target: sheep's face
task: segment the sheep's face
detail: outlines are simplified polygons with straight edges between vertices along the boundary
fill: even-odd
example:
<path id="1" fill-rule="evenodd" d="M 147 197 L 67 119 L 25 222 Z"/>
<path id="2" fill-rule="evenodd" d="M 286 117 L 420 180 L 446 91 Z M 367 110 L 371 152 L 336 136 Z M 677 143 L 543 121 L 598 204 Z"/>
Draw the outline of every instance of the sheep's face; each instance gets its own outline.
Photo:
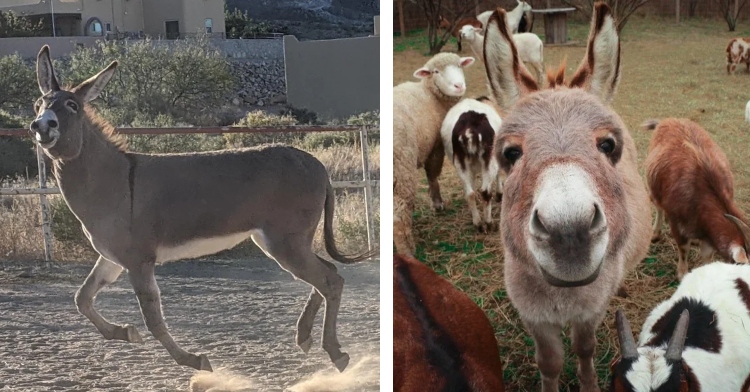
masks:
<path id="1" fill-rule="evenodd" d="M 462 38 L 468 41 L 473 41 L 477 36 L 477 35 L 481 33 L 481 28 L 477 28 L 473 26 L 469 25 L 465 25 L 461 28 L 460 33 Z"/>
<path id="2" fill-rule="evenodd" d="M 463 68 L 470 66 L 476 60 L 472 57 L 459 57 L 454 55 L 458 61 L 454 63 L 443 63 L 442 66 L 436 66 L 429 63 L 415 72 L 414 76 L 421 79 L 430 79 L 442 94 L 449 97 L 460 97 L 464 95 L 466 91 L 466 86 Z"/>

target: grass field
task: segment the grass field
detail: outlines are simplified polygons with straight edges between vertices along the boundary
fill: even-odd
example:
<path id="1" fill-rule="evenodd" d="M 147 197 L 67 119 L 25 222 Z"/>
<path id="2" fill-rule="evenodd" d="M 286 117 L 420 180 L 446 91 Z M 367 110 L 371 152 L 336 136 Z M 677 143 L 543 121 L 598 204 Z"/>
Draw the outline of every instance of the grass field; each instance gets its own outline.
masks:
<path id="1" fill-rule="evenodd" d="M 622 33 L 621 62 L 622 79 L 612 106 L 628 127 L 637 144 L 641 173 L 650 134 L 638 126 L 650 118 L 687 117 L 701 124 L 724 150 L 730 160 L 735 177 L 735 200 L 743 211 L 750 210 L 750 161 L 746 149 L 750 142 L 750 125 L 744 122 L 744 107 L 750 96 L 750 77 L 742 66 L 735 76 L 727 76 L 725 49 L 730 38 L 750 34 L 750 24 L 740 24 L 736 33 L 727 32 L 726 23 L 720 20 L 688 20 L 677 26 L 672 19 L 658 19 L 633 16 Z M 507 391 L 539 390 L 539 373 L 533 359 L 534 348 L 506 294 L 503 281 L 503 251 L 499 233 L 477 234 L 473 228 L 460 183 L 449 162 L 445 162 L 441 184 L 448 211 L 439 214 L 431 211 L 423 173 L 414 220 L 417 249 L 416 256 L 469 295 L 486 313 L 493 325 L 504 362 L 504 377 Z M 651 246 L 648 257 L 625 281 L 630 298 L 613 298 L 607 316 L 597 332 L 596 362 L 601 386 L 606 388 L 610 361 L 618 354 L 614 315 L 616 308 L 624 308 L 637 337 L 646 316 L 656 304 L 671 295 L 677 285 L 675 266 L 677 258 L 676 249 L 664 226 L 665 239 Z M 402 38 L 397 36 L 394 43 L 394 85 L 413 79 L 412 73 L 426 62 L 427 42 L 423 31 Z M 568 26 L 570 39 L 579 42 L 575 47 L 545 47 L 545 67 L 555 67 L 566 58 L 569 77 L 584 55 L 588 23 L 573 23 Z M 468 97 L 487 95 L 484 67 L 479 62 L 466 70 Z M 561 378 L 562 390 L 578 390 L 575 378 L 575 361 L 569 350 L 570 338 L 565 336 L 566 360 Z M 455 41 L 451 41 L 443 51 L 456 51 Z M 534 27 L 537 33 L 544 31 L 542 21 Z M 462 56 L 473 55 L 466 44 Z M 494 214 L 499 220 L 499 208 Z"/>

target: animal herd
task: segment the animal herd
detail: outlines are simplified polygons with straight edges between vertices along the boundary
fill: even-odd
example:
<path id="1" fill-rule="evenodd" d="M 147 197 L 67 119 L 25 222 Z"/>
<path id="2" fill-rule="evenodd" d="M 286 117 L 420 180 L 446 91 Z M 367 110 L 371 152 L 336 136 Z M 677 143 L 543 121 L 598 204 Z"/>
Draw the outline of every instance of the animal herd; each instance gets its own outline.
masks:
<path id="1" fill-rule="evenodd" d="M 569 81 L 562 68 L 547 73 L 546 84 L 525 68 L 509 17 L 502 8 L 492 12 L 482 28 L 463 27 L 481 35 L 489 97 L 464 98 L 466 87 L 463 70 L 475 60 L 450 53 L 439 53 L 414 73 L 421 80 L 394 86 L 394 388 L 398 391 L 445 390 L 502 391 L 502 365 L 498 363 L 497 345 L 485 315 L 471 300 L 414 258 L 415 242 L 411 221 L 415 206 L 419 167 L 425 167 L 434 210 L 444 208 L 437 179 L 445 156 L 453 164 L 464 188 L 474 227 L 481 232 L 493 231 L 491 204 L 501 202 L 499 228 L 503 246 L 505 290 L 533 342 L 542 391 L 559 391 L 559 378 L 566 361 L 561 331 L 570 324 L 571 350 L 577 358 L 576 375 L 582 392 L 600 391 L 595 365 L 596 332 L 607 312 L 611 298 L 622 289 L 623 279 L 646 257 L 651 241 L 658 239 L 665 218 L 678 248 L 677 276 L 681 283 L 673 295 L 650 312 L 637 344 L 623 308 L 615 312 L 621 355 L 611 364 L 609 382 L 611 391 L 750 391 L 750 267 L 748 261 L 750 226 L 734 201 L 733 178 L 728 159 L 706 131 L 690 120 L 670 118 L 645 122 L 644 130 L 653 132 L 645 161 L 646 181 L 640 175 L 635 143 L 624 122 L 610 106 L 621 77 L 620 42 L 611 9 L 602 2 L 595 4 L 585 57 Z M 688 272 L 687 255 L 693 241 L 700 246 L 701 263 L 716 254 L 736 264 L 713 262 Z M 651 204 L 658 212 L 652 226 Z M 475 189 L 476 176 L 482 183 Z"/>

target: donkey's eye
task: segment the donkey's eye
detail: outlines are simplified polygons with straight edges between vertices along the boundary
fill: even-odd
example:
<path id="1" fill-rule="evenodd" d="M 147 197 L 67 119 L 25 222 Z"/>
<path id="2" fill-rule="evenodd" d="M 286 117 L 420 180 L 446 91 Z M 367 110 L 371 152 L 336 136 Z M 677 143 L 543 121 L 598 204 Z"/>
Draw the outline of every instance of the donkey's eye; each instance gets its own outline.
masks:
<path id="1" fill-rule="evenodd" d="M 439 70 L 435 70 L 434 69 L 433 74 L 439 74 Z"/>
<path id="2" fill-rule="evenodd" d="M 78 104 L 75 101 L 71 100 L 67 100 L 66 102 L 66 106 L 72 110 L 72 111 L 77 112 L 79 108 Z"/>
<path id="3" fill-rule="evenodd" d="M 520 147 L 514 146 L 513 146 L 506 148 L 503 152 L 503 156 L 512 166 L 523 154 L 523 153 Z"/>
<path id="4" fill-rule="evenodd" d="M 597 148 L 603 153 L 608 155 L 609 154 L 613 152 L 615 148 L 615 141 L 612 139 L 606 139 L 598 143 Z"/>

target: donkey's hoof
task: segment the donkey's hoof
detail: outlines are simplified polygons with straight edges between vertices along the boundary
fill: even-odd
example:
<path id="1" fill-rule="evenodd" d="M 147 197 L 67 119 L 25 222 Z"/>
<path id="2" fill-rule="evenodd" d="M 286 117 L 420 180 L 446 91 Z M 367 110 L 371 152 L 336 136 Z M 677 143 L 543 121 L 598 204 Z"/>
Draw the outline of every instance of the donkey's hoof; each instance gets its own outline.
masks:
<path id="1" fill-rule="evenodd" d="M 123 328 L 125 332 L 126 336 L 126 341 L 133 343 L 143 343 L 143 340 L 141 336 L 135 326 L 131 325 L 124 325 Z"/>
<path id="2" fill-rule="evenodd" d="M 197 366 L 192 366 L 197 370 L 199 370 L 213 372 L 213 370 L 207 357 L 205 354 L 202 354 L 196 357 L 195 357 L 197 364 Z"/>
<path id="3" fill-rule="evenodd" d="M 478 233 L 486 233 L 488 232 L 488 228 L 486 227 L 485 223 L 481 223 L 473 225 Z"/>
<path id="4" fill-rule="evenodd" d="M 342 354 L 339 358 L 334 361 L 333 360 L 334 364 L 339 371 L 339 372 L 343 372 L 346 368 L 347 367 L 350 360 L 350 356 L 346 353 L 342 353 Z"/>
<path id="5" fill-rule="evenodd" d="M 304 353 L 308 353 L 312 345 L 313 341 L 312 342 L 312 338 L 310 335 L 305 341 L 298 344 L 299 347 Z"/>

